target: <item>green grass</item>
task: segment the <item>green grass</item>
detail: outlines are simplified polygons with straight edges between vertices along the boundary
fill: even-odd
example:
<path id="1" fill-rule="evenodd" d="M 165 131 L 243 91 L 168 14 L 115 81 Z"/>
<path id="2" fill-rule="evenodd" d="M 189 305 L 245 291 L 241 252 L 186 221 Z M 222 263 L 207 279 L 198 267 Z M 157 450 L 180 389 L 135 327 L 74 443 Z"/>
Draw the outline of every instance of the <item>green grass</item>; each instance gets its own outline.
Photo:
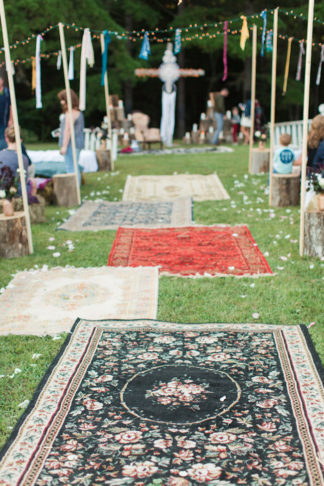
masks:
<path id="1" fill-rule="evenodd" d="M 236 147 L 233 154 L 204 154 L 188 155 L 120 157 L 117 162 L 117 174 L 99 173 L 86 175 L 86 185 L 82 187 L 82 198 L 120 200 L 127 175 L 152 174 L 194 173 L 207 174 L 216 171 L 231 197 L 231 201 L 194 203 L 194 218 L 197 223 L 204 224 L 225 223 L 230 224 L 247 223 L 262 252 L 269 252 L 267 259 L 276 276 L 255 279 L 247 278 L 184 279 L 172 277 L 160 278 L 158 319 L 182 322 L 260 322 L 279 324 L 296 324 L 316 322 L 310 331 L 315 346 L 324 363 L 324 316 L 323 295 L 324 263 L 318 259 L 300 258 L 298 253 L 299 217 L 298 208 L 285 208 L 269 210 L 268 197 L 264 195 L 267 176 L 247 176 L 248 152 L 245 147 Z M 67 209 L 48 207 L 46 211 L 48 223 L 33 226 L 34 254 L 20 259 L 0 260 L 0 287 L 6 287 L 15 272 L 37 266 L 73 265 L 81 267 L 106 265 L 108 255 L 115 236 L 114 231 L 73 233 L 64 231 L 55 231 L 58 224 L 68 217 L 69 213 Z M 0 381 L 0 446 L 5 441 L 23 410 L 17 406 L 26 399 L 30 400 L 42 376 L 62 345 L 64 336 L 59 341 L 51 338 L 7 336 L 0 338 L 0 375 L 6 375 Z M 54 244 L 62 256 L 55 259 L 47 248 L 48 244 Z M 70 238 L 75 244 L 75 250 L 70 253 L 64 244 Z M 255 321 L 251 315 L 257 311 L 261 317 Z M 42 354 L 38 359 L 31 359 L 34 353 Z M 10 378 L 16 368 L 22 371 Z M 56 241 L 49 243 L 49 237 L 54 237 Z"/>

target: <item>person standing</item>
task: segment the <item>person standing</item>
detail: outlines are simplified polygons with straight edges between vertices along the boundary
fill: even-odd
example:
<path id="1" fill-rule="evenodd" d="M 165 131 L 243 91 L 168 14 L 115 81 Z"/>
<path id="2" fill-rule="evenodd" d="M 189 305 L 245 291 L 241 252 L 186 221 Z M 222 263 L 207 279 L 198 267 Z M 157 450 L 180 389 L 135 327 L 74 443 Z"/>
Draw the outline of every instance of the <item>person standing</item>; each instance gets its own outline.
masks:
<path id="1" fill-rule="evenodd" d="M 68 110 L 66 90 L 61 90 L 58 95 L 64 116 L 61 116 L 59 146 L 61 147 L 60 154 L 64 156 L 67 173 L 74 173 L 74 168 L 72 148 L 70 129 L 70 120 Z M 81 175 L 79 163 L 80 152 L 84 147 L 84 118 L 83 114 L 79 109 L 79 99 L 76 93 L 71 89 L 72 113 L 74 127 L 76 150 L 78 170 L 78 176 L 79 186 L 81 183 Z"/>
<path id="2" fill-rule="evenodd" d="M 0 150 L 7 148 L 7 143 L 5 137 L 5 132 L 6 128 L 13 125 L 13 120 L 11 103 L 9 89 L 4 86 L 5 81 L 3 76 L 0 74 Z"/>
<path id="3" fill-rule="evenodd" d="M 223 129 L 224 125 L 224 116 L 226 112 L 225 105 L 225 99 L 229 94 L 228 88 L 224 88 L 219 92 L 215 93 L 213 97 L 214 115 L 216 123 L 216 130 L 211 143 L 215 145 L 219 145 L 219 136 Z"/>
<path id="4" fill-rule="evenodd" d="M 237 108 L 236 106 L 232 108 L 232 120 L 231 118 L 232 126 L 232 134 L 233 142 L 236 146 L 237 145 L 238 139 L 238 135 L 240 127 L 240 116 L 238 106 Z"/>

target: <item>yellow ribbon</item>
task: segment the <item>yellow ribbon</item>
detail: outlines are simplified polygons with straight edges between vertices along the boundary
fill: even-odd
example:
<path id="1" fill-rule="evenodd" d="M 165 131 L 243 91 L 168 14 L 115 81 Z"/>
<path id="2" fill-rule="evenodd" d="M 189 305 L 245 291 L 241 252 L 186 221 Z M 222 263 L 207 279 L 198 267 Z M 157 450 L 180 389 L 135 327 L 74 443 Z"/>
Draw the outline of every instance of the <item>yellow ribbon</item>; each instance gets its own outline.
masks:
<path id="1" fill-rule="evenodd" d="M 293 37 L 290 37 L 288 40 L 287 56 L 286 61 L 284 78 L 283 91 L 283 93 L 281 94 L 285 95 L 287 90 L 288 77 L 289 73 L 290 62 L 291 52 L 291 48 Z"/>
<path id="2" fill-rule="evenodd" d="M 242 20 L 243 20 L 241 32 L 240 45 L 241 49 L 244 50 L 245 48 L 246 41 L 249 37 L 249 33 L 246 16 L 241 16 Z"/>
<path id="3" fill-rule="evenodd" d="M 36 88 L 36 59 L 34 56 L 32 59 L 32 90 L 33 92 Z"/>

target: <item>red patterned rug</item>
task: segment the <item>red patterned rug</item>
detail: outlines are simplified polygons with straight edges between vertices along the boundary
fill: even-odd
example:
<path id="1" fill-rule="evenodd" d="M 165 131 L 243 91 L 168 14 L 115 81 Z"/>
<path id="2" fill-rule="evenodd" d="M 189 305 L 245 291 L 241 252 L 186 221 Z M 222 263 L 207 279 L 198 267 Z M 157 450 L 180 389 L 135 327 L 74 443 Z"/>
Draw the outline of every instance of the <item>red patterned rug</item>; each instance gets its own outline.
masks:
<path id="1" fill-rule="evenodd" d="M 248 228 L 243 226 L 201 226 L 180 228 L 158 229 L 147 229 L 119 228 L 108 261 L 108 266 L 160 266 L 160 273 L 184 276 L 223 276 L 227 275 L 236 276 L 250 276 L 267 275 L 273 274 L 266 260 L 256 244 Z"/>

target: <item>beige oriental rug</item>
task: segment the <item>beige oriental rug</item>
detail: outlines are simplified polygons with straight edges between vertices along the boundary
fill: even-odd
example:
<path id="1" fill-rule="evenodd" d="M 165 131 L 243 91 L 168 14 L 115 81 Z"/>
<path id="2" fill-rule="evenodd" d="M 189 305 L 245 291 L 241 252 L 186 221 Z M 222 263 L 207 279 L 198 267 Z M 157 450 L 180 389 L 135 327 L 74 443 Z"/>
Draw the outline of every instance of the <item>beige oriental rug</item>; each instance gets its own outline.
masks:
<path id="1" fill-rule="evenodd" d="M 125 185 L 123 197 L 123 201 L 149 201 L 172 200 L 181 197 L 188 196 L 192 197 L 195 201 L 216 200 L 230 199 L 228 194 L 217 175 L 217 174 L 206 175 L 188 174 L 182 174 L 180 175 L 154 176 L 147 175 L 141 176 L 128 176 Z"/>
<path id="2" fill-rule="evenodd" d="M 20 272 L 16 275 L 0 298 L 0 335 L 14 334 L 27 335 L 53 335 L 70 330 L 76 318 L 91 319 L 103 319 L 112 318 L 123 319 L 156 318 L 158 297 L 158 268 L 149 267 L 125 268 L 100 267 L 96 268 L 65 268 L 57 267 L 49 270 L 26 271 Z"/>

